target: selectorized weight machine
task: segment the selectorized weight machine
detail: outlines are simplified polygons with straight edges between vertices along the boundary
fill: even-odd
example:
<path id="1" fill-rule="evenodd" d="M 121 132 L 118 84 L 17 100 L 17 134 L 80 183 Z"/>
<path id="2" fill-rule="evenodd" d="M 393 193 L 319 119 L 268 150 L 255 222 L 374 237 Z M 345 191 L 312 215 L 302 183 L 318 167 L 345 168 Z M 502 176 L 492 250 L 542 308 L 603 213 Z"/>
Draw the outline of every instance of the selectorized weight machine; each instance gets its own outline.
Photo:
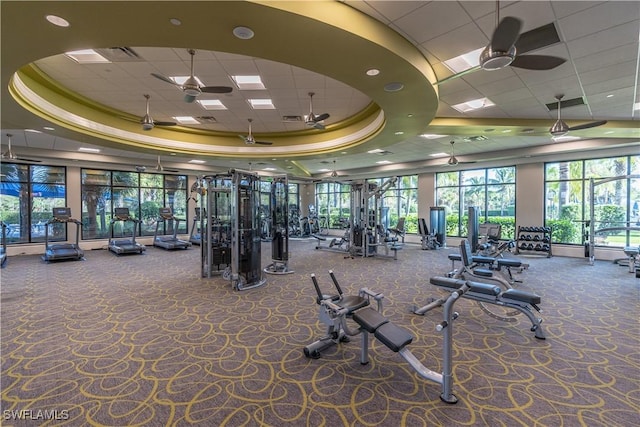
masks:
<path id="1" fill-rule="evenodd" d="M 223 279 L 230 280 L 234 290 L 245 290 L 264 285 L 267 281 L 262 277 L 261 260 L 261 247 L 259 201 L 260 192 L 258 175 L 252 172 L 233 169 L 227 173 L 201 177 L 198 180 L 205 207 L 205 214 L 201 215 L 201 277 L 211 278 L 216 274 L 222 274 Z"/>
<path id="2" fill-rule="evenodd" d="M 274 177 L 271 184 L 270 203 L 270 209 L 271 213 L 270 218 L 271 222 L 270 227 L 272 237 L 271 241 L 272 251 L 272 263 L 265 268 L 264 272 L 270 274 L 289 274 L 295 272 L 288 268 L 289 251 L 288 250 L 289 225 L 288 198 L 288 179 L 286 175 Z"/>

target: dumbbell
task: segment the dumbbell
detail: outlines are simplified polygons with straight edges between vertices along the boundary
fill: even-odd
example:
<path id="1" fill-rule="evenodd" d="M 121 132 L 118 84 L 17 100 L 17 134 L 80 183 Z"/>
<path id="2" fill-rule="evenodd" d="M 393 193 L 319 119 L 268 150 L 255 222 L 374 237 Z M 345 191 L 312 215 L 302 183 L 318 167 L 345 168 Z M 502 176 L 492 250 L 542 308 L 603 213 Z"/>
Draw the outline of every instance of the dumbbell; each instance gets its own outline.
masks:
<path id="1" fill-rule="evenodd" d="M 541 237 L 539 235 L 535 235 L 533 238 L 533 240 L 537 242 L 538 241 L 540 241 Z"/>
<path id="2" fill-rule="evenodd" d="M 526 235 L 526 240 L 529 241 L 533 240 L 532 239 L 532 236 L 529 234 Z"/>
<path id="3" fill-rule="evenodd" d="M 542 251 L 543 249 L 542 245 L 538 243 L 535 247 L 534 250 L 538 251 Z"/>
<path id="4" fill-rule="evenodd" d="M 527 250 L 527 244 L 523 242 L 522 242 L 519 247 L 519 249 L 523 250 Z"/>
<path id="5" fill-rule="evenodd" d="M 543 243 L 549 243 L 550 241 L 549 237 L 544 237 L 542 240 Z"/>
<path id="6" fill-rule="evenodd" d="M 531 243 L 529 243 L 527 249 L 528 250 L 534 250 L 534 245 Z"/>
<path id="7" fill-rule="evenodd" d="M 550 252 L 550 246 L 549 244 L 545 244 L 544 246 L 543 244 L 543 250 L 548 252 L 549 250 Z"/>

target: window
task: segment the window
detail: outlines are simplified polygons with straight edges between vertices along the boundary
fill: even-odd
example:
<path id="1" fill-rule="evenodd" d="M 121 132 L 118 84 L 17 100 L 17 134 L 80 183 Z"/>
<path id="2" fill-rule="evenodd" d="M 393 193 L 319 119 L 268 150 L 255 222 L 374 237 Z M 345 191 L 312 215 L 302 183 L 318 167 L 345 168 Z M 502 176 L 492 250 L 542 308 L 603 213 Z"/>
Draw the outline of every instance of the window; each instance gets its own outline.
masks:
<path id="1" fill-rule="evenodd" d="M 503 167 L 462 171 L 436 173 L 436 204 L 446 208 L 447 236 L 467 236 L 468 207 L 479 207 L 481 215 L 480 222 L 488 222 L 500 224 L 502 238 L 511 239 L 515 238 L 515 167 Z"/>
<path id="2" fill-rule="evenodd" d="M 616 229 L 596 233 L 593 237 L 596 245 L 620 247 L 640 244 L 640 232 L 631 229 L 640 226 L 640 213 L 638 207 L 640 203 L 640 162 L 640 156 L 624 156 L 620 157 L 545 163 L 545 225 L 554 227 L 552 239 L 556 243 L 583 244 L 588 238 L 586 232 L 591 214 L 591 178 L 594 183 L 593 217 L 595 230 L 606 229 Z"/>
<path id="3" fill-rule="evenodd" d="M 186 234 L 188 226 L 186 222 L 187 190 L 187 177 L 183 175 L 169 175 L 120 171 L 109 171 L 89 169 L 82 169 L 81 173 L 82 187 L 82 205 L 83 239 L 98 239 L 112 237 L 110 227 L 113 208 L 118 207 L 129 207 L 131 217 L 142 219 L 141 227 L 137 234 L 145 236 L 154 234 L 158 217 L 159 207 L 170 207 L 176 217 L 181 219 L 177 232 Z M 173 233 L 168 224 L 161 225 L 158 232 L 162 234 Z"/>
<path id="4" fill-rule="evenodd" d="M 347 184 L 336 183 L 332 182 L 316 183 L 316 205 L 318 216 L 323 216 L 328 218 L 329 228 L 342 228 L 344 224 L 342 220 L 349 220 L 351 212 L 350 201 L 351 203 L 351 186 Z"/>
<path id="5" fill-rule="evenodd" d="M 66 207 L 66 169 L 61 167 L 7 163 L 3 162 L 1 166 L 2 175 L 0 182 L 0 214 L 2 221 L 7 224 L 7 243 L 32 243 L 44 241 L 45 223 L 51 219 L 53 207 Z M 53 233 L 52 240 L 66 240 L 66 227 L 61 227 Z"/>

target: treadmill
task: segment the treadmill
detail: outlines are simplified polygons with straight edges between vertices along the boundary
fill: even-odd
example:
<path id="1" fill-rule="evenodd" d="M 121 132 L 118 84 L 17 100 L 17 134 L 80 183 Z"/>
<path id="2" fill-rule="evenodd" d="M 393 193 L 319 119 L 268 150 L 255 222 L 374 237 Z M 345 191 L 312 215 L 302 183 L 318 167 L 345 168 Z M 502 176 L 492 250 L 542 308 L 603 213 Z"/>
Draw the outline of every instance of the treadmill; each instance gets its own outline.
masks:
<path id="1" fill-rule="evenodd" d="M 199 224 L 201 221 L 201 215 L 206 216 L 206 212 L 205 208 L 195 207 L 195 214 L 192 225 L 190 233 L 189 241 L 194 245 L 200 245 L 202 240 L 202 234 L 200 229 L 199 231 Z"/>
<path id="2" fill-rule="evenodd" d="M 84 252 L 79 246 L 79 240 L 82 223 L 78 220 L 71 217 L 71 211 L 69 207 L 53 207 L 53 218 L 45 223 L 45 254 L 41 257 L 46 262 L 62 260 L 84 260 Z M 76 232 L 75 243 L 49 243 L 49 227 L 64 224 L 65 226 L 69 223 L 74 223 L 76 226 Z"/>
<path id="3" fill-rule="evenodd" d="M 175 217 L 172 213 L 171 208 L 163 207 L 159 209 L 159 217 L 156 223 L 156 225 L 153 242 L 153 246 L 162 248 L 167 250 L 182 249 L 186 249 L 192 246 L 191 242 L 177 238 L 177 231 L 181 220 Z M 161 223 L 163 224 L 168 223 L 172 226 L 174 232 L 170 235 L 158 235 L 159 227 Z"/>
<path id="4" fill-rule="evenodd" d="M 111 237 L 108 244 L 108 249 L 117 255 L 126 254 L 141 254 L 146 250 L 145 246 L 135 241 L 135 237 L 138 225 L 141 221 L 130 216 L 129 208 L 125 207 L 116 207 L 114 210 L 114 215 L 111 222 Z M 114 238 L 114 227 L 117 222 L 123 222 L 123 235 L 127 222 L 131 222 L 132 224 L 131 238 Z"/>
<path id="5" fill-rule="evenodd" d="M 7 235 L 7 226 L 4 222 L 0 221 L 1 231 L 0 257 L 0 268 L 4 268 L 5 265 L 7 260 L 7 245 L 6 241 Z"/>

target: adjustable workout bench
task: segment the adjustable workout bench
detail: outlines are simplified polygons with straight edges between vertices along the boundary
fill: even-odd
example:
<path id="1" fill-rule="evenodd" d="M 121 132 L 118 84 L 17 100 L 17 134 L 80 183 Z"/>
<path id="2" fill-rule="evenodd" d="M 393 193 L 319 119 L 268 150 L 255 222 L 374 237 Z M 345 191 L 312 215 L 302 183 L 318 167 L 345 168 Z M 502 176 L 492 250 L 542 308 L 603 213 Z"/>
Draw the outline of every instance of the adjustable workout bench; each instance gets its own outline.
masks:
<path id="1" fill-rule="evenodd" d="M 391 350 L 400 354 L 421 377 L 442 385 L 440 399 L 447 403 L 456 403 L 458 399 L 452 394 L 453 378 L 452 356 L 453 320 L 459 316 L 452 311 L 453 303 L 470 288 L 463 283 L 450 294 L 448 298 L 443 298 L 440 303 L 444 308 L 444 320 L 436 326 L 436 330 L 444 333 L 442 373 L 435 372 L 425 367 L 411 352 L 406 346 L 412 342 L 413 336 L 409 331 L 391 322 L 381 314 L 383 295 L 374 293 L 365 288 L 361 289 L 358 296 L 344 296 L 340 287 L 332 271 L 328 271 L 339 294 L 333 296 L 322 294 L 315 275 L 311 276 L 317 295 L 317 303 L 321 306 L 320 313 L 320 319 L 328 325 L 328 332 L 326 336 L 304 348 L 304 352 L 307 357 L 319 358 L 322 350 L 341 341 L 346 342 L 349 336 L 362 335 L 360 364 L 368 364 L 369 334 L 371 334 Z M 360 326 L 353 331 L 347 324 L 347 317 L 351 319 Z M 370 306 L 370 296 L 378 302 L 378 311 Z"/>
<path id="2" fill-rule="evenodd" d="M 473 282 L 457 279 L 445 277 L 431 277 L 430 283 L 444 288 L 448 291 L 455 291 L 466 285 L 470 288 L 464 295 L 464 298 L 513 309 L 523 313 L 529 318 L 532 324 L 531 331 L 535 333 L 535 337 L 543 340 L 546 338 L 541 326 L 542 319 L 534 315 L 532 308 L 540 312 L 539 305 L 542 299 L 535 294 L 514 289 L 502 290 L 497 286 L 485 283 Z M 425 313 L 442 304 L 442 299 L 430 303 L 421 308 L 412 310 L 415 314 L 424 315 Z"/>
<path id="3" fill-rule="evenodd" d="M 500 272 L 504 269 L 507 273 L 509 283 L 523 282 L 513 277 L 512 269 L 515 269 L 519 272 L 528 269 L 529 265 L 518 260 L 475 255 L 471 255 L 469 263 L 464 265 L 466 272 L 476 277 L 483 278 L 489 278 L 493 277 L 493 272 Z M 458 254 L 449 254 L 448 258 L 452 263 L 451 271 L 446 275 L 450 277 L 458 277 L 462 271 L 457 269 L 455 265 L 456 261 L 463 261 L 462 253 Z"/>

